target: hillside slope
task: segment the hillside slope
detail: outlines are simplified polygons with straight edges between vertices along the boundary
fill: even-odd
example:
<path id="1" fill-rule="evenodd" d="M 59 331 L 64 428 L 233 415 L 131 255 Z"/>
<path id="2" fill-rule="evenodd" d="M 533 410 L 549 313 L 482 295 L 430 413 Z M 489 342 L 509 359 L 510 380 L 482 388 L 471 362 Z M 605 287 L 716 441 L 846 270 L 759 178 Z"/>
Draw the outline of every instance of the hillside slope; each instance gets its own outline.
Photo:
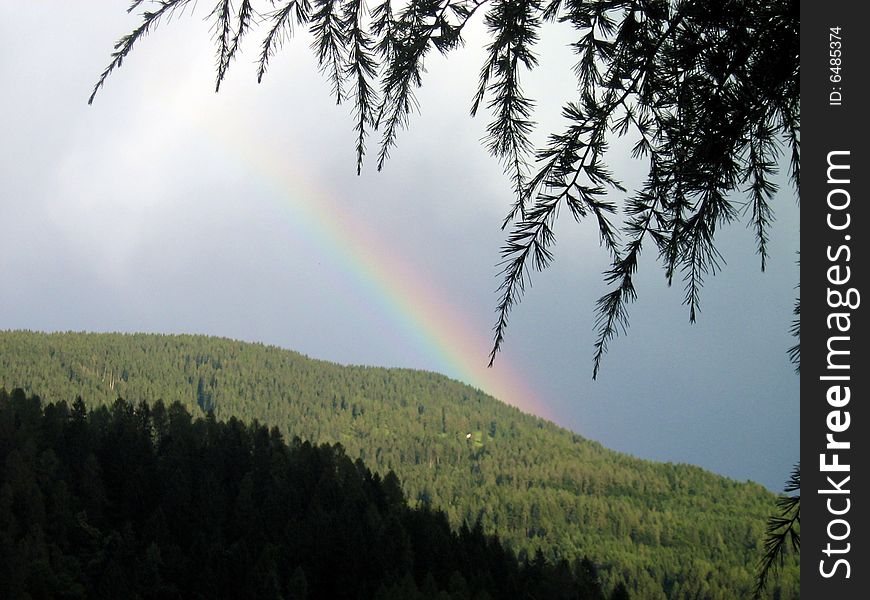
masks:
<path id="1" fill-rule="evenodd" d="M 496 534 L 515 550 L 531 554 L 540 548 L 549 559 L 588 556 L 601 566 L 607 588 L 622 580 L 641 598 L 736 598 L 749 597 L 765 519 L 773 504 L 773 495 L 757 484 L 735 482 L 692 466 L 655 463 L 616 453 L 557 426 L 506 405 L 477 390 L 437 374 L 408 370 L 344 366 L 313 360 L 292 351 L 223 339 L 197 336 L 0 332 L 0 387 L 21 387 L 50 401 L 82 397 L 89 406 L 110 404 L 119 396 L 131 401 L 178 401 L 194 413 L 213 411 L 218 419 L 236 418 L 277 426 L 290 438 L 297 436 L 315 443 L 341 443 L 350 458 L 362 458 L 370 469 L 383 473 L 396 470 L 410 504 L 429 504 L 446 512 L 453 526 L 480 519 L 485 531 Z M 783 597 L 798 597 L 798 562 L 787 564 L 779 583 Z"/>
<path id="2" fill-rule="evenodd" d="M 44 598 L 107 600 L 175 600 L 185 598 L 241 600 L 449 600 L 539 598 L 551 600 L 605 600 L 593 564 L 585 559 L 574 564 L 519 561 L 498 540 L 485 536 L 479 526 L 453 531 L 443 513 L 422 508 L 409 509 L 393 472 L 382 480 L 359 461 L 352 462 L 338 445 L 315 446 L 295 440 L 288 446 L 276 428 L 215 420 L 212 415 L 195 419 L 177 403 L 132 406 L 123 399 L 88 412 L 81 400 L 45 404 L 18 389 L 9 394 L 0 387 L 0 597 L 9 600 Z M 609 600 L 628 600 L 625 589 L 616 589 Z"/>

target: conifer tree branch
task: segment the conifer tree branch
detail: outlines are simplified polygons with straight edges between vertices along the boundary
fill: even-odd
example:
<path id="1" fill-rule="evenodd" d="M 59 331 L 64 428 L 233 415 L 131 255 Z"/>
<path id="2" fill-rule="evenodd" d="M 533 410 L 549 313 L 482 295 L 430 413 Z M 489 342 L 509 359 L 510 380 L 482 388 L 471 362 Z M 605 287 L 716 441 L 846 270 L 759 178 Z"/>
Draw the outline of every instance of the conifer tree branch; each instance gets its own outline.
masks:
<path id="1" fill-rule="evenodd" d="M 530 181 L 525 192 L 527 198 L 537 196 L 538 200 L 525 219 L 515 227 L 502 250 L 503 267 L 493 344 L 489 363 L 491 367 L 503 342 L 510 312 L 522 297 L 528 275 L 527 259 L 531 256 L 540 257 L 533 265 L 538 271 L 548 266 L 553 256 L 549 247 L 553 240 L 551 225 L 561 200 L 566 200 L 575 219 L 585 217 L 589 208 L 598 220 L 600 241 L 617 260 L 619 255 L 615 232 L 606 214 L 614 212 L 615 204 L 594 200 L 605 191 L 599 184 L 604 182 L 614 189 L 625 190 L 599 163 L 599 155 L 606 151 L 605 137 L 615 110 L 624 105 L 629 95 L 643 91 L 639 88 L 661 44 L 682 21 L 679 15 L 661 36 L 645 60 L 644 67 L 636 70 L 628 84 L 622 89 L 612 86 L 605 90 L 603 102 L 597 102 L 590 93 L 583 98 L 585 106 L 568 104 L 562 113 L 573 122 L 565 134 L 552 137 L 550 146 L 537 154 L 545 164 Z M 623 302 L 632 297 L 633 288 L 628 287 L 629 282 L 599 304 L 599 311 L 608 310 L 608 314 L 598 323 L 609 332 L 614 332 L 616 322 L 625 323 L 627 316 Z M 594 36 L 588 36 L 584 42 L 588 46 L 587 55 L 599 47 Z M 579 184 L 581 175 L 585 175 L 595 187 Z M 596 349 L 596 355 L 606 349 L 606 341 Z M 598 371 L 600 357 L 595 360 L 594 373 Z M 559 189 L 556 195 L 550 194 L 549 189 Z M 585 68 L 597 70 L 597 66 L 593 64 Z M 594 32 L 596 25 L 592 22 L 589 29 Z M 583 22 L 593 17 L 583 16 Z M 613 333 L 609 333 L 605 339 L 612 337 Z"/>
<path id="2" fill-rule="evenodd" d="M 117 41 L 114 47 L 114 51 L 111 55 L 112 59 L 109 64 L 101 74 L 88 99 L 88 105 L 92 104 L 98 91 L 102 88 L 109 75 L 117 68 L 121 67 L 124 60 L 132 50 L 135 44 L 155 28 L 164 17 L 169 17 L 178 10 L 182 10 L 192 0 L 162 0 L 158 3 L 159 7 L 154 11 L 147 11 L 142 14 L 142 23 L 129 34 L 124 36 Z M 135 10 L 141 1 L 131 5 L 129 10 Z"/>
<path id="3" fill-rule="evenodd" d="M 489 56 L 481 70 L 478 90 L 472 103 L 471 114 L 475 116 L 487 92 L 493 96 L 487 106 L 494 112 L 494 119 L 487 128 L 485 143 L 490 153 L 500 159 L 513 184 L 515 196 L 513 206 L 503 224 L 503 229 L 518 213 L 523 215 L 525 208 L 524 190 L 529 166 L 526 158 L 533 148 L 529 137 L 535 124 L 530 120 L 534 102 L 523 94 L 520 84 L 519 64 L 530 70 L 538 64 L 532 48 L 537 41 L 540 22 L 538 2 L 532 0 L 497 0 L 486 16 L 486 26 L 494 39 L 487 48 Z"/>
<path id="4" fill-rule="evenodd" d="M 357 140 L 357 174 L 360 175 L 365 152 L 366 126 L 373 123 L 373 106 L 377 103 L 376 92 L 371 82 L 377 77 L 377 65 L 374 53 L 374 40 L 364 29 L 362 20 L 365 15 L 365 5 L 363 0 L 351 0 L 346 4 L 344 18 L 349 40 L 349 55 L 344 75 L 350 80 L 354 88 Z"/>
<path id="5" fill-rule="evenodd" d="M 268 67 L 268 63 L 283 42 L 285 35 L 292 36 L 294 17 L 297 24 L 304 25 L 309 22 L 310 5 L 308 0 L 288 0 L 283 6 L 266 15 L 266 19 L 270 22 L 270 28 L 263 40 L 258 63 L 257 80 L 260 83 Z"/>
<path id="6" fill-rule="evenodd" d="M 451 6 L 451 0 L 446 0 L 441 4 L 442 0 L 411 0 L 409 4 L 400 14 L 392 26 L 393 37 L 391 51 L 393 55 L 386 66 L 382 81 L 382 99 L 376 122 L 376 127 L 385 122 L 378 158 L 377 169 L 382 169 L 391 149 L 396 143 L 398 131 L 406 127 L 411 113 L 417 106 L 414 90 L 422 84 L 422 62 L 430 47 L 435 32 L 444 26 L 446 13 Z"/>
<path id="7" fill-rule="evenodd" d="M 789 545 L 794 552 L 800 552 L 800 462 L 794 467 L 784 490 L 784 494 L 778 498 L 777 505 L 778 513 L 769 517 L 767 525 L 764 546 L 764 554 L 759 562 L 753 598 L 759 599 L 767 585 L 768 579 L 782 564 Z"/>
<path id="8" fill-rule="evenodd" d="M 250 30 L 255 14 L 253 7 L 250 0 L 242 0 L 236 16 L 237 25 L 235 33 L 230 43 L 224 62 L 222 72 L 219 70 L 215 91 L 217 92 L 229 66 L 239 49 L 241 41 Z"/>
<path id="9" fill-rule="evenodd" d="M 311 17 L 311 31 L 314 37 L 312 48 L 315 52 L 321 71 L 325 73 L 332 86 L 332 92 L 337 104 L 341 104 L 344 98 L 343 84 L 344 84 L 348 51 L 349 34 L 346 30 L 347 23 L 342 17 L 342 0 L 313 0 L 315 9 Z"/>
<path id="10" fill-rule="evenodd" d="M 230 51 L 232 43 L 231 39 L 233 34 L 231 20 L 231 0 L 219 0 L 209 16 L 215 18 L 215 23 L 212 28 L 213 33 L 217 46 L 217 61 L 215 91 L 219 91 L 220 85 L 224 77 L 230 61 Z"/>

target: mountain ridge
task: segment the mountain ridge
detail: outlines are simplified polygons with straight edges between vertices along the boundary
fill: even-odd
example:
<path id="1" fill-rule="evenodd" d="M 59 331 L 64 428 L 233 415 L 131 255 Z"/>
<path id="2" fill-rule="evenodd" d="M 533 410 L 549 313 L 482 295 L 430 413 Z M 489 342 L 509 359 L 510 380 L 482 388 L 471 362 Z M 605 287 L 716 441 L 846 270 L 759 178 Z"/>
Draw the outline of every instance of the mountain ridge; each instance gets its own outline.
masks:
<path id="1" fill-rule="evenodd" d="M 456 384 L 470 388 L 487 397 L 532 419 L 538 419 L 572 436 L 578 436 L 588 443 L 597 445 L 609 452 L 631 459 L 665 465 L 683 466 L 697 468 L 712 475 L 737 483 L 747 483 L 760 486 L 772 493 L 777 493 L 759 482 L 749 479 L 743 480 L 710 470 L 690 462 L 676 461 L 659 461 L 608 447 L 602 443 L 557 423 L 551 419 L 536 414 L 504 401 L 474 385 L 436 371 L 411 367 L 397 367 L 360 363 L 346 363 L 326 358 L 312 356 L 300 351 L 275 344 L 240 339 L 227 336 L 195 333 L 158 333 L 142 331 L 120 332 L 97 332 L 81 330 L 46 331 L 27 329 L 0 330 L 0 336 L 7 334 L 29 334 L 41 336 L 117 336 L 133 338 L 140 336 L 154 336 L 164 338 L 211 340 L 233 344 L 240 344 L 267 350 L 293 354 L 304 360 L 322 364 L 326 366 L 362 370 L 383 370 L 391 372 L 403 372 L 443 378 Z M 24 391 L 33 392 L 27 388 L 23 387 Z"/>
<path id="2" fill-rule="evenodd" d="M 445 511 L 454 526 L 480 520 L 487 532 L 497 534 L 513 548 L 528 555 L 541 548 L 550 559 L 588 555 L 602 567 L 602 580 L 611 587 L 624 580 L 639 598 L 730 598 L 748 596 L 766 518 L 775 496 L 758 483 L 736 481 L 684 463 L 658 463 L 611 450 L 551 422 L 501 402 L 479 390 L 431 371 L 339 364 L 270 345 L 195 335 L 52 333 L 0 331 L 0 387 L 21 387 L 48 400 L 68 400 L 80 394 L 91 407 L 110 403 L 120 396 L 132 401 L 178 400 L 189 409 L 278 426 L 285 433 L 315 442 L 341 443 L 351 457 L 361 459 L 374 471 L 397 471 L 410 504 L 430 504 Z M 782 582 L 783 597 L 797 597 L 797 561 L 789 559 Z"/>

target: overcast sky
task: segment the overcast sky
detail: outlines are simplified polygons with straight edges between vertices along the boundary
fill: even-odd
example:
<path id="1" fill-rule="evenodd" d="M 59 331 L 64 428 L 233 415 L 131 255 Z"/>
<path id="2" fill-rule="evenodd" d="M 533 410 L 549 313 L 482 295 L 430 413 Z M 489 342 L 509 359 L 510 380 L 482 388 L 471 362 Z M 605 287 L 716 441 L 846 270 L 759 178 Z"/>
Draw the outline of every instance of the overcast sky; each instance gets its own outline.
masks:
<path id="1" fill-rule="evenodd" d="M 592 224 L 575 225 L 566 214 L 557 226 L 556 262 L 534 284 L 513 314 L 504 351 L 493 370 L 484 369 L 497 298 L 500 224 L 512 197 L 499 165 L 480 145 L 487 119 L 467 116 L 481 60 L 479 28 L 469 30 L 468 45 L 446 62 L 433 54 L 419 99 L 421 108 L 381 174 L 370 164 L 356 177 L 351 109 L 333 103 L 302 36 L 288 43 L 259 87 L 255 81 L 256 37 L 232 67 L 220 95 L 213 94 L 213 56 L 203 2 L 194 16 L 175 19 L 144 40 L 89 108 L 85 101 L 117 38 L 137 24 L 119 2 L 0 2 L 9 17 L 0 21 L 0 159 L 2 247 L 0 254 L 0 329 L 179 332 L 211 334 L 278 345 L 335 362 L 432 369 L 509 397 L 505 399 L 613 448 L 648 459 L 693 463 L 739 480 L 752 479 L 778 491 L 799 455 L 799 381 L 785 355 L 798 271 L 799 216 L 793 193 L 787 189 L 778 196 L 768 272 L 761 274 L 751 232 L 741 223 L 719 233 L 728 266 L 705 286 L 699 323 L 690 326 L 680 287 L 668 289 L 650 251 L 643 259 L 629 334 L 613 342 L 598 381 L 591 381 L 594 301 L 605 291 L 600 272 L 608 265 Z M 559 125 L 559 105 L 571 96 L 569 35 L 545 28 L 540 70 L 526 79 L 528 91 L 538 99 L 539 139 Z M 637 182 L 639 172 L 615 147 L 612 164 L 628 183 Z"/>

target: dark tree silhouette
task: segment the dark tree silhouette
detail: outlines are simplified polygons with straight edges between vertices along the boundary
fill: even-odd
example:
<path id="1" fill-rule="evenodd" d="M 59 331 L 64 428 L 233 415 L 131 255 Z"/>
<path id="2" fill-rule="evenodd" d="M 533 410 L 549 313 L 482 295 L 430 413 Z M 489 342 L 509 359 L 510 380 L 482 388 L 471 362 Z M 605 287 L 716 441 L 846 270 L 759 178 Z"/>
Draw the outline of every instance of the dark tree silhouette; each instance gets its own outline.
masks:
<path id="1" fill-rule="evenodd" d="M 800 550 L 800 462 L 794 468 L 784 490 L 784 494 L 777 500 L 778 513 L 769 518 L 767 528 L 764 545 L 765 552 L 759 563 L 759 569 L 754 592 L 754 598 L 760 598 L 766 586 L 770 574 L 775 572 L 784 559 L 786 549 L 789 545 L 798 554 Z"/>
<path id="2" fill-rule="evenodd" d="M 594 567 L 587 559 L 582 570 L 540 562 L 521 561 L 496 538 L 484 535 L 479 524 L 454 533 L 443 513 L 408 507 L 392 471 L 382 481 L 360 462 L 351 462 L 340 445 L 314 445 L 297 439 L 287 445 L 277 430 L 238 421 L 218 422 L 213 415 L 196 420 L 178 403 L 168 407 L 169 431 L 157 432 L 153 419 L 158 410 L 142 402 L 136 407 L 121 400 L 79 416 L 64 403 L 43 405 L 38 397 L 0 388 L 0 598 L 320 598 L 358 600 L 385 598 L 432 600 L 446 597 L 512 599 L 523 589 L 526 597 L 593 600 L 603 597 L 600 582 L 587 576 Z"/>

